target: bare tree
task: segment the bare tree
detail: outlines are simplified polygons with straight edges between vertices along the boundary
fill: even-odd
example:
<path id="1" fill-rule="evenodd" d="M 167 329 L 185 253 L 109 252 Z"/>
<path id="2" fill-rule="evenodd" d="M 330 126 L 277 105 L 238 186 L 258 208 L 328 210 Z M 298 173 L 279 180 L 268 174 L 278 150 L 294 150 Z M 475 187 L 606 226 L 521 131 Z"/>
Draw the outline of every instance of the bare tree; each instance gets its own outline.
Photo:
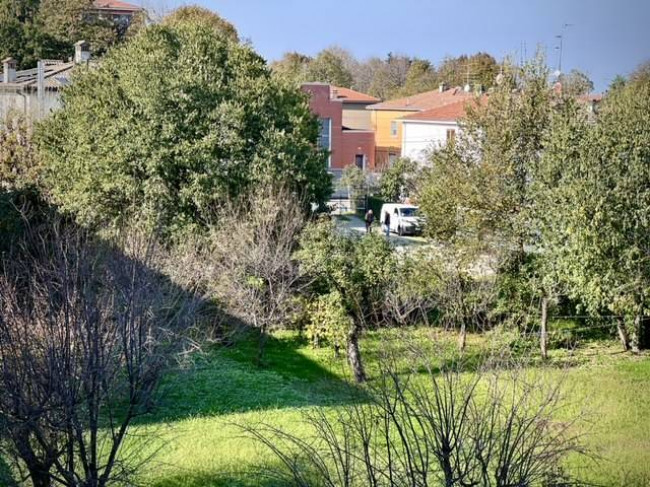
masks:
<path id="1" fill-rule="evenodd" d="M 129 233 L 113 239 L 101 241 L 87 232 L 58 223 L 37 229 L 30 229 L 24 243 L 5 264 L 0 280 L 0 416 L 6 441 L 3 445 L 34 485 L 40 487 L 53 485 L 99 487 L 127 479 L 139 465 L 138 455 L 124 455 L 123 444 L 133 420 L 151 410 L 163 370 L 179 346 L 179 335 L 191 319 L 196 304 L 191 295 L 173 286 L 157 269 L 160 250 L 152 237 L 144 237 Z"/>
<path id="2" fill-rule="evenodd" d="M 387 357 L 380 362 L 382 374 L 356 403 L 333 411 L 317 410 L 306 413 L 306 422 L 313 434 L 308 437 L 297 437 L 280 429 L 266 425 L 243 426 L 247 432 L 271 450 L 284 467 L 268 473 L 294 485 L 305 486 L 366 486 L 496 486 L 558 485 L 568 477 L 562 472 L 562 463 L 570 453 L 585 453 L 575 426 L 583 416 L 572 411 L 562 392 L 562 382 L 526 372 L 520 364 L 508 363 L 506 369 L 488 368 L 482 372 L 468 374 L 458 367 L 444 368 L 440 372 L 419 352 L 404 355 L 403 350 L 399 355 Z"/>
<path id="3" fill-rule="evenodd" d="M 266 187 L 242 199 L 228 203 L 219 213 L 219 220 L 212 225 L 204 261 L 207 265 L 206 281 L 214 296 L 235 316 L 260 331 L 257 364 L 262 364 L 268 331 L 287 323 L 295 302 L 294 297 L 297 290 L 302 284 L 294 254 L 299 235 L 305 223 L 305 213 L 299 198 L 285 189 Z"/>

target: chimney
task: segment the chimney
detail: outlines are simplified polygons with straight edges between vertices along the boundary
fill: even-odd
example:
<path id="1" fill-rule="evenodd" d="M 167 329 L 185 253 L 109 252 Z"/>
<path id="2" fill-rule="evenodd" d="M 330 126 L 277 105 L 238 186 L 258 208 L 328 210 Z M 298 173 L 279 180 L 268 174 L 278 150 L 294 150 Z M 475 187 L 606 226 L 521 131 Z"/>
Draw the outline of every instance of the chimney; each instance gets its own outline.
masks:
<path id="1" fill-rule="evenodd" d="M 10 57 L 3 60 L 3 83 L 12 83 L 16 81 L 16 60 Z"/>
<path id="2" fill-rule="evenodd" d="M 90 46 L 87 42 L 82 40 L 75 43 L 75 53 L 74 60 L 75 64 L 81 64 L 90 60 Z"/>
<path id="3" fill-rule="evenodd" d="M 447 87 L 446 82 L 445 84 L 444 82 L 439 85 L 439 92 L 441 93 L 445 91 L 446 91 Z"/>

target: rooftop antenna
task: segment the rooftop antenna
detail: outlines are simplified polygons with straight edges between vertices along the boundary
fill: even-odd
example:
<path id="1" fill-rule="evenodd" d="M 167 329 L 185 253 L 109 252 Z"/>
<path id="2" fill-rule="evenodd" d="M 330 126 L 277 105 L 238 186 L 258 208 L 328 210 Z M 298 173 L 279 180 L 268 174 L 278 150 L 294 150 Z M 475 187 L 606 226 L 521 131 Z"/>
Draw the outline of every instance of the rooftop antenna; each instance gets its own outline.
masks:
<path id="1" fill-rule="evenodd" d="M 559 51 L 558 68 L 555 74 L 558 78 L 562 73 L 562 61 L 563 49 L 564 31 L 569 27 L 573 26 L 575 24 L 564 23 L 562 27 L 561 34 L 555 36 L 556 39 L 559 39 L 559 45 L 554 48 Z"/>

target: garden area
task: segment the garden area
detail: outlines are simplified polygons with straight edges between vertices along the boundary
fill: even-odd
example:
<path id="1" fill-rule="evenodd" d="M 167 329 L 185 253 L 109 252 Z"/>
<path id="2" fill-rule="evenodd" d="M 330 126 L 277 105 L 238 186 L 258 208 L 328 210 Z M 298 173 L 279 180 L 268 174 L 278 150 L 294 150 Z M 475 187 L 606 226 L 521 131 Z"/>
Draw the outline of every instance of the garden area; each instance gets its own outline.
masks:
<path id="1" fill-rule="evenodd" d="M 269 463 L 280 469 L 279 461 L 262 445 L 245 434 L 240 426 L 267 423 L 293 433 L 308 436 L 313 433 L 304 422 L 305 410 L 322 407 L 328 410 L 343 407 L 358 396 L 344 360 L 335 358 L 329 348 L 314 349 L 306 340 L 291 332 L 277 333 L 269 342 L 267 354 L 268 365 L 263 371 L 254 366 L 255 340 L 243 340 L 234 347 L 211 350 L 187 371 L 174 373 L 166 378 L 161 406 L 152 419 L 155 425 L 136 425 L 134 436 L 137 442 L 154 455 L 141 477 L 144 484 L 161 487 L 184 486 L 265 486 L 280 485 L 268 471 L 261 468 Z M 647 356 L 630 357 L 621 353 L 615 341 L 585 340 L 574 350 L 552 349 L 550 362 L 541 366 L 562 377 L 571 407 L 585 407 L 587 413 L 580 427 L 585 433 L 585 444 L 591 456 L 566 463 L 579 479 L 591 485 L 615 485 L 644 486 L 650 479 L 650 467 L 646 461 L 650 445 L 650 393 L 646 386 L 650 378 L 650 361 Z M 370 381 L 376 378 L 376 358 L 384 348 L 405 337 L 423 343 L 433 339 L 459 360 L 455 345 L 456 337 L 434 329 L 421 328 L 395 332 L 387 330 L 370 333 L 361 341 L 368 358 Z M 470 362 L 489 348 L 490 337 L 470 335 L 464 359 Z M 138 439 L 140 430 L 154 428 L 155 434 L 146 440 Z"/>
<path id="2" fill-rule="evenodd" d="M 356 217 L 332 215 L 327 206 L 334 189 L 322 124 L 312 112 L 307 94 L 278 74 L 226 20 L 200 7 L 183 7 L 111 48 L 98 64 L 79 66 L 61 95 L 61 108 L 36 122 L 18 114 L 0 122 L 0 485 L 41 487 L 182 486 L 407 487 L 487 487 L 646 486 L 650 480 L 650 63 L 614 82 L 596 109 L 577 94 L 550 86 L 551 71 L 542 53 L 518 65 L 505 60 L 486 99 L 468 102 L 458 133 L 430 151 L 424 164 L 398 159 L 375 180 L 381 201 L 417 205 L 419 237 L 407 239 L 365 230 Z M 356 165 L 342 177 L 349 194 L 367 187 L 366 173 Z"/>

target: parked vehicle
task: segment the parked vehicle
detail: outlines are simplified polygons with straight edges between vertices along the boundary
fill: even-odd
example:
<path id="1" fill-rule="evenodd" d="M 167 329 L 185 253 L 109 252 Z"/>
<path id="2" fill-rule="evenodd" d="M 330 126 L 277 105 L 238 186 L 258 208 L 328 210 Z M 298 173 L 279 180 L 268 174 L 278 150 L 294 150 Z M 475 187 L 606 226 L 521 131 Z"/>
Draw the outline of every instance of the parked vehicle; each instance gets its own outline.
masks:
<path id="1" fill-rule="evenodd" d="M 422 233 L 424 220 L 419 215 L 419 210 L 417 206 L 405 204 L 383 204 L 381 210 L 380 222 L 384 222 L 386 213 L 390 213 L 390 231 L 399 235 L 417 235 Z"/>

